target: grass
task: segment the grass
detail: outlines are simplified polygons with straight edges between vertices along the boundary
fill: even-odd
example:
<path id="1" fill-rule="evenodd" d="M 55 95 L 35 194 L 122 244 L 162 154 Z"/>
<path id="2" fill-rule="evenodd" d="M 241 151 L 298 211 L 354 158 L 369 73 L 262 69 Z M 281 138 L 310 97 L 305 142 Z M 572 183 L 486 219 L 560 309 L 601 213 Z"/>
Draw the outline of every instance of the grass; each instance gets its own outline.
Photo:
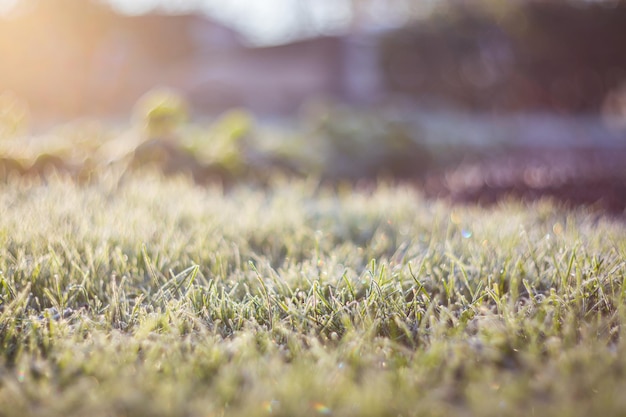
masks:
<path id="1" fill-rule="evenodd" d="M 567 211 L 546 200 L 527 206 L 511 201 L 489 209 L 448 206 L 440 202 L 425 201 L 413 187 L 388 185 L 320 187 L 315 181 L 276 179 L 265 189 L 241 184 L 225 191 L 218 186 L 199 188 L 183 176 L 166 179 L 146 172 L 120 178 L 113 170 L 82 186 L 60 176 L 46 180 L 13 178 L 0 185 L 0 416 L 8 416 L 450 416 L 556 416 L 623 415 L 626 410 L 626 347 L 622 333 L 626 318 L 626 227 L 623 222 L 583 210 Z"/>

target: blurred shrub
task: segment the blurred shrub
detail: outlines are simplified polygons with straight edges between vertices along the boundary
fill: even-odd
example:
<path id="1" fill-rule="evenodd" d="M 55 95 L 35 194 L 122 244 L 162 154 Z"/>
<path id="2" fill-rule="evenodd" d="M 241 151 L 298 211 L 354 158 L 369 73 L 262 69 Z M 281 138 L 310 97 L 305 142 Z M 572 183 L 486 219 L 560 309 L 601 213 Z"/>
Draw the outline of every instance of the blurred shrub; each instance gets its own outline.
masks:
<path id="1" fill-rule="evenodd" d="M 303 125 L 310 129 L 311 141 L 322 141 L 326 154 L 325 162 L 321 168 L 326 176 L 337 177 L 365 177 L 383 174 L 398 177 L 409 177 L 423 174 L 430 165 L 431 157 L 428 148 L 420 140 L 418 128 L 409 124 L 408 122 L 376 110 L 361 110 L 334 104 L 323 105 L 315 102 L 315 105 L 307 107 L 301 114 Z"/>
<path id="2" fill-rule="evenodd" d="M 28 104 L 13 93 L 9 92 L 0 93 L 0 139 L 17 136 L 24 134 L 28 131 L 30 119 L 30 113 Z"/>
<path id="3" fill-rule="evenodd" d="M 49 152 L 56 154 L 71 162 L 83 162 L 94 157 L 102 145 L 111 140 L 111 133 L 106 130 L 102 123 L 96 120 L 86 119 L 79 119 L 52 129 L 49 141 L 46 147 Z"/>
<path id="4" fill-rule="evenodd" d="M 236 108 L 223 113 L 214 123 L 211 129 L 214 135 L 222 138 L 229 142 L 238 142 L 251 132 L 254 126 L 254 116 L 248 111 L 244 109 Z"/>
<path id="5" fill-rule="evenodd" d="M 244 152 L 247 145 L 244 140 L 253 132 L 255 123 L 253 115 L 245 109 L 236 108 L 225 112 L 214 121 L 207 131 L 199 135 L 197 139 L 191 144 L 191 149 L 202 164 L 209 165 L 216 165 L 222 168 L 227 172 L 231 174 L 241 174 L 245 166 L 245 157 Z"/>
<path id="6" fill-rule="evenodd" d="M 166 88 L 158 88 L 150 91 L 143 95 L 137 102 L 134 107 L 133 114 L 134 121 L 142 126 L 149 137 L 166 137 L 175 133 L 189 118 L 189 105 L 183 95 L 174 90 Z"/>

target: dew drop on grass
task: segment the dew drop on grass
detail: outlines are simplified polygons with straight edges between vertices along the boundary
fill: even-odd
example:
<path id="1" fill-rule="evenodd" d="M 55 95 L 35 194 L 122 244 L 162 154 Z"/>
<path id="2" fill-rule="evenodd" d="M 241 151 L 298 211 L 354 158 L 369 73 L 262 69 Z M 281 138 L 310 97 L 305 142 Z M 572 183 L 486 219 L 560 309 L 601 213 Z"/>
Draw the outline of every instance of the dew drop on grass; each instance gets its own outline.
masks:
<path id="1" fill-rule="evenodd" d="M 470 230 L 466 229 L 462 229 L 461 234 L 463 238 L 467 239 L 471 237 L 472 236 L 472 232 Z"/>

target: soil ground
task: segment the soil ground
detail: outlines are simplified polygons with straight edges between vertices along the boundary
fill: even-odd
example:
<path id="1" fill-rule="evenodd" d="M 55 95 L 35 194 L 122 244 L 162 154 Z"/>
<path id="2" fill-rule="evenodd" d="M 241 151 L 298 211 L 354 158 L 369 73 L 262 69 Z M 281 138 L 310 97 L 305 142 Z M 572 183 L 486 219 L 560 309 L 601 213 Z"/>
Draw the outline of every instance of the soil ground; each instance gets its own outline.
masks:
<path id="1" fill-rule="evenodd" d="M 532 147 L 514 149 L 493 155 L 462 162 L 458 167 L 429 175 L 425 182 L 424 190 L 429 197 L 445 197 L 456 203 L 469 203 L 492 204 L 510 196 L 530 200 L 549 197 L 573 206 L 587 205 L 614 213 L 623 213 L 626 208 L 626 148 L 551 148 Z"/>

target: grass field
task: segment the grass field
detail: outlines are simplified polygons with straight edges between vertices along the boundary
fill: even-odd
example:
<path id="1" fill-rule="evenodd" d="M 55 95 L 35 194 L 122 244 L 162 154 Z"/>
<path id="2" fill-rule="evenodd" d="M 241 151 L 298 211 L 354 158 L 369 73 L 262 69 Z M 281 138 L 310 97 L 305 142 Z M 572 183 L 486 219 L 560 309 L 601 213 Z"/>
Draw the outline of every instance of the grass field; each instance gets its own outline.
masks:
<path id="1" fill-rule="evenodd" d="M 423 199 L 413 187 L 388 185 L 320 187 L 315 181 L 277 179 L 264 189 L 242 184 L 225 190 L 217 186 L 197 187 L 183 176 L 166 179 L 146 172 L 122 178 L 112 170 L 97 180 L 79 186 L 61 176 L 42 181 L 17 177 L 0 184 L 0 416 L 531 416 L 614 416 L 626 414 L 626 344 L 622 335 L 626 321 L 626 227 L 622 220 L 583 210 L 567 211 L 546 200 L 527 206 L 512 201 L 487 209 L 447 205 Z"/>

